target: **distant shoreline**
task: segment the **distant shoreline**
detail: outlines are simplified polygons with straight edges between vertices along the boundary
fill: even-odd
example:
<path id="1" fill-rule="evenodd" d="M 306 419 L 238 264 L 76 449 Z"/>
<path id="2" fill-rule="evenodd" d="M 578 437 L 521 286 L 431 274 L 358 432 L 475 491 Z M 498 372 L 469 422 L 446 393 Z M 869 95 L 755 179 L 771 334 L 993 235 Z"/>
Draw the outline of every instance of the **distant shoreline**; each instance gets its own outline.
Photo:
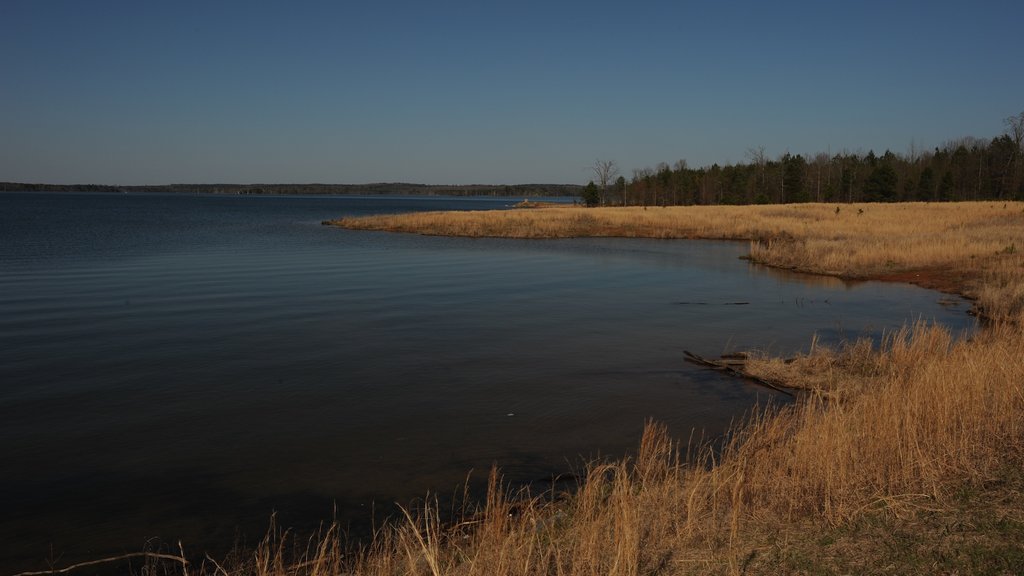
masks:
<path id="1" fill-rule="evenodd" d="M 0 192 L 61 192 L 160 193 L 250 195 L 398 195 L 421 196 L 485 196 L 508 197 L 562 197 L 578 196 L 582 186 L 567 184 L 526 184 L 504 185 L 477 184 L 463 185 L 436 185 L 405 183 L 337 184 L 180 184 L 125 186 L 119 185 L 85 184 L 66 185 L 39 183 L 0 182 Z"/>

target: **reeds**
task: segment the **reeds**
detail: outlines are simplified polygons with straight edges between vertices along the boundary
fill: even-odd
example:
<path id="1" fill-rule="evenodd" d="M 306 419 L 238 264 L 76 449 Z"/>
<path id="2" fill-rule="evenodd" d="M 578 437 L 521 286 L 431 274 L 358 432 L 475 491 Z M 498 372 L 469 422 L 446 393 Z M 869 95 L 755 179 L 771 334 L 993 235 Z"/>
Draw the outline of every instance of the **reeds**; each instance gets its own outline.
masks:
<path id="1" fill-rule="evenodd" d="M 750 240 L 750 259 L 772 266 L 849 278 L 872 278 L 908 272 L 934 272 L 957 277 L 943 286 L 979 300 L 979 308 L 990 318 L 1010 316 L 1024 320 L 1024 202 L 966 202 L 960 203 L 848 204 L 806 204 L 757 206 L 621 207 L 601 208 L 563 207 L 523 210 L 416 213 L 345 218 L 327 223 L 353 229 L 378 230 L 452 236 L 525 238 L 602 237 L 686 238 Z M 913 282 L 913 275 L 899 279 Z"/>
<path id="2" fill-rule="evenodd" d="M 591 464 L 576 491 L 554 496 L 511 491 L 492 470 L 486 499 L 458 522 L 447 525 L 430 500 L 397 522 L 381 529 L 372 543 L 347 553 L 335 528 L 290 557 L 280 538 L 269 536 L 249 560 L 225 571 L 259 576 L 363 574 L 368 575 L 620 575 L 742 572 L 759 551 L 784 549 L 791 538 L 805 546 L 815 534 L 877 516 L 898 521 L 921 513 L 940 514 L 955 510 L 958 494 L 1006 482 L 1007 469 L 1020 469 L 1024 452 L 1024 367 L 1019 356 L 1024 347 L 1024 331 L 1013 325 L 996 325 L 970 339 L 958 338 L 942 327 L 919 324 L 888 335 L 879 350 L 862 341 L 834 350 L 822 349 L 789 363 L 766 360 L 752 362 L 750 368 L 803 386 L 804 399 L 792 405 L 758 411 L 721 443 L 698 443 L 682 448 L 658 424 L 648 424 L 635 457 Z M 782 570 L 774 558 L 761 556 L 758 572 Z M 871 557 L 856 559 L 871 567 Z"/>
<path id="3" fill-rule="evenodd" d="M 613 237 L 737 239 L 762 241 L 761 249 L 787 245 L 787 240 L 822 244 L 803 253 L 774 254 L 768 261 L 774 264 L 815 266 L 815 271 L 859 276 L 889 269 L 959 264 L 972 255 L 1024 251 L 1020 229 L 1024 223 L 1024 203 L 967 202 L 963 203 L 845 204 L 806 204 L 759 206 L 681 206 L 652 208 L 630 207 L 589 208 L 569 206 L 526 210 L 434 212 L 344 218 L 326 223 L 354 229 L 397 231 L 433 235 L 522 238 L 552 238 L 590 236 Z"/>

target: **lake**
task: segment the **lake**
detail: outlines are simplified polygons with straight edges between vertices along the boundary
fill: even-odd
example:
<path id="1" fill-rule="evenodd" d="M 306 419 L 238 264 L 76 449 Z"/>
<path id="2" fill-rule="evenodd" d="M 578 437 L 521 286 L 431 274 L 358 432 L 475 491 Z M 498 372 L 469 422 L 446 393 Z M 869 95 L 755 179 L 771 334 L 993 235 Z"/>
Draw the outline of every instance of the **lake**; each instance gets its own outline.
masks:
<path id="1" fill-rule="evenodd" d="M 683 349 L 707 356 L 754 348 L 785 355 L 807 349 L 814 334 L 825 343 L 878 334 L 923 317 L 959 330 L 973 327 L 966 302 L 907 285 L 860 283 L 776 271 L 740 260 L 747 243 L 619 239 L 523 240 L 446 238 L 354 231 L 322 226 L 320 221 L 346 215 L 427 210 L 504 209 L 519 199 L 0 193 L 0 499 L 0 565 L 13 572 L 109 555 L 182 540 L 188 549 L 222 550 L 239 540 L 258 541 L 275 510 L 282 525 L 306 529 L 335 517 L 358 532 L 374 511 L 430 493 L 450 495 L 469 478 L 474 487 L 496 463 L 512 483 L 536 482 L 576 469 L 585 458 L 627 454 L 637 443 L 646 419 L 661 421 L 680 439 L 694 430 L 713 438 L 774 393 L 684 363 Z"/>

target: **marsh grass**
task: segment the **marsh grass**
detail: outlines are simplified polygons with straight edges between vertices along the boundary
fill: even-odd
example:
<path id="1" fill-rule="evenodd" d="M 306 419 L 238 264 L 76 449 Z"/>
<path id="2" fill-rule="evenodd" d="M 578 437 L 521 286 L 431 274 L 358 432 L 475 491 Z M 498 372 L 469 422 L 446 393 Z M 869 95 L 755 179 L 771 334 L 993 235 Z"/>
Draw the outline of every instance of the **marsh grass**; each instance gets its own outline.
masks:
<path id="1" fill-rule="evenodd" d="M 991 318 L 985 329 L 966 337 L 923 322 L 889 334 L 879 347 L 863 340 L 813 351 L 790 362 L 755 356 L 746 368 L 761 377 L 780 380 L 801 390 L 798 402 L 756 410 L 721 440 L 679 444 L 658 424 L 648 423 L 635 456 L 589 464 L 575 489 L 538 494 L 504 485 L 498 470 L 491 471 L 486 498 L 450 517 L 429 497 L 377 530 L 373 539 L 350 547 L 335 525 L 305 541 L 273 528 L 257 548 L 217 562 L 209 558 L 191 565 L 191 574 L 272 576 L 399 575 L 592 575 L 792 573 L 1019 573 L 1024 567 L 1024 324 L 1020 321 L 1024 289 L 1024 267 L 1019 250 L 1024 221 L 1019 203 L 950 205 L 841 206 L 838 215 L 832 205 L 597 210 L 549 208 L 507 212 L 409 216 L 340 222 L 345 226 L 448 234 L 529 237 L 592 235 L 752 239 L 751 257 L 768 264 L 857 277 L 902 270 L 943 270 L 959 276 Z"/>
<path id="2" fill-rule="evenodd" d="M 750 259 L 772 266 L 848 278 L 874 278 L 906 273 L 915 274 L 892 279 L 920 282 L 928 286 L 962 293 L 978 300 L 980 311 L 991 318 L 1021 317 L 1024 312 L 1024 202 L 967 202 L 957 203 L 851 204 L 808 204 L 756 206 L 627 207 L 593 208 L 565 206 L 526 210 L 417 213 L 346 218 L 327 223 L 348 228 L 454 236 L 522 238 L 619 237 L 715 239 L 750 240 Z"/>
<path id="3" fill-rule="evenodd" d="M 648 424 L 635 456 L 611 462 L 592 462 L 578 488 L 554 498 L 504 486 L 497 470 L 492 470 L 486 499 L 454 523 L 445 523 L 431 499 L 378 531 L 373 542 L 360 549 L 346 550 L 335 528 L 289 553 L 280 536 L 268 537 L 248 560 L 217 571 L 263 576 L 360 574 L 375 575 L 609 574 L 764 573 L 797 571 L 874 570 L 879 557 L 908 571 L 930 572 L 945 565 L 1017 568 L 1024 560 L 1018 538 L 1024 531 L 1020 497 L 1024 418 L 1024 364 L 1019 361 L 1024 335 L 1015 325 L 996 325 L 970 339 L 957 338 L 941 327 L 919 324 L 889 335 L 879 349 L 859 341 L 837 349 L 820 349 L 789 364 L 767 359 L 752 363 L 752 368 L 803 386 L 806 396 L 795 404 L 756 411 L 722 443 L 680 446 L 658 424 Z"/>
<path id="4" fill-rule="evenodd" d="M 285 546 L 287 539 L 276 530 L 249 556 L 241 556 L 228 569 L 217 563 L 217 573 L 260 575 L 537 574 L 648 574 L 876 571 L 880 560 L 897 572 L 931 572 L 959 567 L 968 572 L 1010 573 L 1024 565 L 1021 467 L 1024 425 L 1024 363 L 1020 362 L 1024 333 L 1013 324 L 997 324 L 967 340 L 939 327 L 919 324 L 888 335 L 880 349 L 862 341 L 816 352 L 787 363 L 767 358 L 751 362 L 750 369 L 798 385 L 806 392 L 799 403 L 757 411 L 720 445 L 697 443 L 684 447 L 670 439 L 662 426 L 648 424 L 635 456 L 611 462 L 592 462 L 577 489 L 554 496 L 505 487 L 497 470 L 491 472 L 486 499 L 453 524 L 444 522 L 435 501 L 428 499 L 397 522 L 384 526 L 364 548 L 348 550 L 335 526 L 301 546 Z"/>

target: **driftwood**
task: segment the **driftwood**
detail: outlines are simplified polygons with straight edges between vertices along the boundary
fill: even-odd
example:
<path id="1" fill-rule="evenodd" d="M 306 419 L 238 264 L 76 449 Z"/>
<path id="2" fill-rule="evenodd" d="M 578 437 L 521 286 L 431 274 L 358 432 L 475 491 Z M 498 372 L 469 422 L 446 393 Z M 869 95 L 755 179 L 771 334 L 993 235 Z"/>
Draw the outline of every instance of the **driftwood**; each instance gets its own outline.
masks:
<path id="1" fill-rule="evenodd" d="M 142 558 L 162 560 L 170 560 L 181 564 L 184 569 L 188 565 L 188 561 L 182 556 L 178 556 L 169 554 L 150 552 L 139 552 L 78 563 L 64 568 L 39 571 L 21 572 L 13 576 L 38 576 L 62 574 L 67 573 L 80 568 L 135 558 Z"/>
<path id="2" fill-rule="evenodd" d="M 742 378 L 757 384 L 787 395 L 791 397 L 795 397 L 794 393 L 781 384 L 758 377 L 748 372 L 746 366 L 747 355 L 743 353 L 723 354 L 720 360 L 712 360 L 684 350 L 685 360 L 694 364 Z"/>

